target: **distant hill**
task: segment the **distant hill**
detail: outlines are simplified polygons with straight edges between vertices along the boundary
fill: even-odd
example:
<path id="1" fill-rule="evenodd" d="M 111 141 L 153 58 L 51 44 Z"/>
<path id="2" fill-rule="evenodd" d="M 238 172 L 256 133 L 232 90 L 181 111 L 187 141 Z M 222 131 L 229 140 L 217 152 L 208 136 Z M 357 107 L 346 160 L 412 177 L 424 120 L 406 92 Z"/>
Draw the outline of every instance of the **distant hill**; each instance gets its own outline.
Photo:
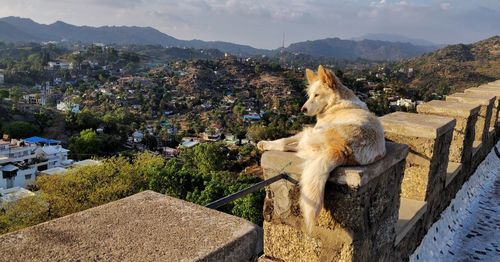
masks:
<path id="1" fill-rule="evenodd" d="M 500 36 L 496 36 L 471 44 L 464 44 L 450 45 L 432 52 L 403 62 L 396 65 L 396 68 L 413 68 L 414 73 L 406 81 L 411 87 L 416 88 L 422 92 L 435 92 L 444 94 L 446 93 L 459 91 L 465 88 L 476 86 L 486 82 L 492 81 L 500 78 Z"/>
<path id="2" fill-rule="evenodd" d="M 35 36 L 32 35 L 23 31 L 8 23 L 3 21 L 0 21 L 0 41 L 12 42 L 39 41 L 40 39 Z"/>
<path id="3" fill-rule="evenodd" d="M 215 49 L 241 56 L 250 56 L 259 55 L 276 56 L 281 49 L 272 50 L 255 48 L 250 46 L 220 41 L 181 40 L 161 32 L 151 27 L 121 26 L 103 26 L 99 27 L 77 26 L 60 21 L 48 25 L 36 23 L 29 18 L 11 17 L 0 18 L 0 41 L 11 42 L 25 42 L 62 41 L 71 42 L 117 44 L 122 45 L 159 45 L 171 47 L 206 49 Z M 373 61 L 398 60 L 416 56 L 434 50 L 434 46 L 419 46 L 408 43 L 371 40 L 344 40 L 337 38 L 329 38 L 318 40 L 295 43 L 286 48 L 286 52 L 309 55 L 313 57 L 344 60 L 364 59 Z"/>
<path id="4" fill-rule="evenodd" d="M 12 42 L 43 41 L 63 41 L 89 43 L 124 44 L 131 44 L 152 45 L 159 44 L 165 46 L 181 47 L 205 49 L 218 49 L 224 52 L 228 52 L 239 55 L 273 54 L 271 50 L 253 48 L 251 46 L 219 41 L 185 40 L 177 39 L 150 27 L 122 26 L 103 26 L 99 27 L 81 26 L 77 26 L 58 21 L 52 24 L 47 25 L 37 23 L 32 20 L 27 18 L 11 17 L 0 18 L 0 41 Z"/>
<path id="5" fill-rule="evenodd" d="M 399 60 L 412 57 L 435 50 L 435 47 L 422 46 L 418 46 L 407 43 L 382 41 L 376 40 L 362 40 L 358 41 L 350 40 L 344 40 L 337 38 L 327 38 L 325 39 L 295 43 L 286 48 L 286 51 L 296 53 L 306 54 L 317 57 L 333 57 L 339 59 L 343 59 L 352 60 L 356 59 L 377 60 L 381 61 L 386 60 Z"/>
<path id="6" fill-rule="evenodd" d="M 361 36 L 362 37 L 353 38 L 350 40 L 357 40 L 355 41 L 366 40 L 376 40 L 394 42 L 408 43 L 419 46 L 438 46 L 442 47 L 444 45 L 440 45 L 424 39 L 414 38 L 408 37 L 401 35 L 396 34 L 374 33 L 369 33 Z"/>

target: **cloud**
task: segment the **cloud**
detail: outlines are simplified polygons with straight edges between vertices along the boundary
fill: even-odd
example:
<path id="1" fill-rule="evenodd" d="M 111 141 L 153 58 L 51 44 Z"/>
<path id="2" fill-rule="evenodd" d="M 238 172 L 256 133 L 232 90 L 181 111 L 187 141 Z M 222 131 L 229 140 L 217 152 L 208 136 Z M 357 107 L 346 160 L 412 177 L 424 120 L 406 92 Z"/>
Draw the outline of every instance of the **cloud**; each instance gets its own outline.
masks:
<path id="1" fill-rule="evenodd" d="M 275 48 L 280 46 L 282 32 L 286 33 L 287 43 L 330 37 L 350 38 L 369 33 L 383 33 L 400 34 L 416 38 L 421 38 L 440 43 L 470 42 L 495 34 L 500 34 L 500 0 L 456 0 L 452 2 L 448 0 L 281 0 L 100 0 L 2 0 L 0 7 L 0 16 L 18 16 L 31 18 L 38 22 L 49 23 L 59 20 L 78 25 L 127 25 L 150 26 L 178 38 L 185 39 L 223 40 L 252 45 L 258 47 Z"/>
<path id="2" fill-rule="evenodd" d="M 451 5 L 449 2 L 442 2 L 444 3 L 440 3 L 440 8 L 445 11 L 449 9 L 450 9 Z"/>

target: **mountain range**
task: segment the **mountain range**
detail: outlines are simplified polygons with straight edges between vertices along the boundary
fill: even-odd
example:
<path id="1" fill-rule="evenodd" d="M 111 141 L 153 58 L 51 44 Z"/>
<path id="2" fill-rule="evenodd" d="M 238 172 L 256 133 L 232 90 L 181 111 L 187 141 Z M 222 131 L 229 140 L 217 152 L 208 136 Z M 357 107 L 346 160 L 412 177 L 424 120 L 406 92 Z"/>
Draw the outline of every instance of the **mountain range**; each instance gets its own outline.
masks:
<path id="1" fill-rule="evenodd" d="M 123 26 L 103 26 L 99 27 L 77 26 L 60 21 L 50 24 L 39 24 L 28 18 L 11 17 L 0 18 L 0 41 L 9 42 L 36 42 L 59 41 L 72 42 L 117 44 L 121 45 L 136 44 L 142 45 L 155 44 L 172 47 L 183 47 L 201 49 L 215 49 L 241 56 L 267 55 L 269 56 L 278 55 L 281 49 L 258 49 L 250 46 L 220 41 L 186 40 L 181 40 L 159 31 L 151 27 Z M 437 49 L 435 45 L 416 45 L 410 43 L 363 39 L 357 40 L 343 40 L 336 37 L 318 40 L 294 43 L 285 48 L 287 52 L 310 55 L 316 57 L 322 57 L 351 60 L 357 59 L 376 60 L 398 60 L 415 56 Z"/>
<path id="2" fill-rule="evenodd" d="M 396 69 L 400 68 L 405 69 L 412 68 L 415 72 L 404 83 L 422 93 L 431 94 L 435 92 L 443 94 L 456 92 L 488 82 L 496 80 L 500 77 L 500 36 L 496 35 L 487 39 L 471 44 L 462 44 L 450 45 L 432 52 L 417 57 L 402 61 L 395 66 Z"/>
<path id="3" fill-rule="evenodd" d="M 357 41 L 365 39 L 372 40 L 376 40 L 394 42 L 410 43 L 411 44 L 421 46 L 445 46 L 424 39 L 408 37 L 396 34 L 380 33 L 368 33 L 358 37 L 352 38 L 349 40 L 355 40 Z"/>

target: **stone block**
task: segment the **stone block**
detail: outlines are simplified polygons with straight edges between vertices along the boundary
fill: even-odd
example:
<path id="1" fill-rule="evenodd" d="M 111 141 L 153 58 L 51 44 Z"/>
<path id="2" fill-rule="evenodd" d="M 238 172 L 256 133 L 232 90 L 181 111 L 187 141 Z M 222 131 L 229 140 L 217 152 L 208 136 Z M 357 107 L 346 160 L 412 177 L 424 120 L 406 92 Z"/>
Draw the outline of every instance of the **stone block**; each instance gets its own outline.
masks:
<path id="1" fill-rule="evenodd" d="M 396 227 L 396 238 L 395 245 L 397 246 L 401 241 L 408 233 L 412 228 L 414 228 L 418 220 L 422 218 L 427 209 L 427 204 L 423 201 L 419 201 L 411 199 L 401 198 L 398 221 Z"/>
<path id="2" fill-rule="evenodd" d="M 434 100 L 417 106 L 417 111 L 421 114 L 446 116 L 454 118 L 456 122 L 451 143 L 449 161 L 461 163 L 463 164 L 462 170 L 467 173 L 472 155 L 472 145 L 475 135 L 475 126 L 480 106 L 471 104 L 463 103 Z"/>
<path id="3" fill-rule="evenodd" d="M 460 93 L 456 93 L 446 97 L 446 101 L 473 104 L 477 105 L 478 104 L 480 105 L 480 109 L 478 114 L 478 118 L 476 122 L 475 133 L 475 141 L 483 141 L 487 139 L 488 134 L 492 115 L 492 111 L 495 101 L 495 96 L 486 94 L 468 93 L 470 94 Z"/>
<path id="4" fill-rule="evenodd" d="M 480 87 L 482 88 L 470 88 L 463 91 L 467 94 L 477 94 L 488 95 L 492 95 L 496 97 L 496 100 L 494 106 L 492 110 L 492 116 L 494 120 L 496 131 L 497 129 L 497 133 L 499 129 L 500 118 L 499 120 L 500 114 L 499 116 L 500 106 L 500 95 L 499 91 L 490 89 L 491 88 L 486 88 Z"/>
<path id="5" fill-rule="evenodd" d="M 453 162 L 449 162 L 448 164 L 447 171 L 445 187 L 447 187 L 455 178 L 459 173 L 461 170 L 462 165 L 459 163 Z"/>
<path id="6" fill-rule="evenodd" d="M 447 207 L 456 194 L 460 188 L 458 185 L 460 185 L 464 183 L 466 176 L 461 174 L 462 170 L 462 163 L 450 162 L 448 164 L 446 179 L 445 187 L 441 195 L 442 201 L 441 205 L 435 206 L 438 210 L 439 214 Z"/>
<path id="7" fill-rule="evenodd" d="M 129 197 L 18 231 L 0 236 L 2 257 L 2 261 L 249 261 L 256 258 L 262 247 L 262 229 L 243 219 L 187 202 L 150 191 L 146 191 Z"/>
<path id="8" fill-rule="evenodd" d="M 411 199 L 423 201 L 428 201 L 430 196 L 433 196 L 443 189 L 446 176 L 446 165 L 442 164 L 448 162 L 449 153 L 449 149 L 452 137 L 455 120 L 449 117 L 422 115 L 410 113 L 396 112 L 379 118 L 384 128 L 386 139 L 399 143 L 406 144 L 410 147 L 410 151 L 406 161 L 405 173 L 403 179 L 401 197 Z"/>
<path id="9" fill-rule="evenodd" d="M 490 89 L 498 92 L 499 90 L 500 92 L 500 86 L 499 84 L 495 84 L 489 83 L 485 85 L 481 85 L 476 88 L 483 89 Z"/>
<path id="10" fill-rule="evenodd" d="M 491 127 L 490 128 L 488 133 L 488 137 L 481 150 L 483 151 L 482 154 L 486 156 L 496 143 L 498 140 L 498 136 L 496 132 L 495 133 L 495 128 Z"/>
<path id="11" fill-rule="evenodd" d="M 396 229 L 397 235 L 395 245 L 395 261 L 408 261 L 410 256 L 418 246 L 425 235 L 426 231 L 424 214 L 425 215 L 428 208 L 426 202 L 402 198 L 400 207 L 398 224 Z"/>
<path id="12" fill-rule="evenodd" d="M 472 171 L 471 169 L 470 175 L 472 175 L 472 174 L 479 165 L 484 159 L 487 156 L 484 154 L 485 150 L 483 150 L 483 146 L 486 146 L 486 139 L 484 143 L 480 141 L 474 141 L 473 144 L 473 149 L 471 161 L 472 162 L 471 167 Z"/>
<path id="13" fill-rule="evenodd" d="M 275 261 L 394 261 L 394 243 L 396 236 L 395 228 L 398 218 L 400 188 L 404 169 L 405 159 L 408 152 L 407 146 L 393 143 L 387 143 L 387 156 L 373 164 L 363 166 L 341 167 L 334 170 L 331 175 L 326 187 L 324 208 L 320 212 L 318 223 L 311 234 L 306 234 L 298 202 L 300 194 L 300 189 L 298 185 L 288 180 L 283 180 L 272 184 L 266 188 L 266 198 L 264 204 L 264 258 Z M 280 152 L 270 151 L 263 154 L 261 163 L 266 178 L 285 172 L 294 180 L 298 180 L 302 170 L 301 166 L 302 160 L 289 152 Z"/>

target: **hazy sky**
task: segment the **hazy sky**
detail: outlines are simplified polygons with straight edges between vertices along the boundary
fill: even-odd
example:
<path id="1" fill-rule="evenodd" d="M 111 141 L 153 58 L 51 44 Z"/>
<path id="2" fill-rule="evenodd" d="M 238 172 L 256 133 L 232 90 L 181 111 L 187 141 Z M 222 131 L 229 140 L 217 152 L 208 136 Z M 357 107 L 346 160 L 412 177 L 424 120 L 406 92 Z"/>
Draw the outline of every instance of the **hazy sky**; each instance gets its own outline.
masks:
<path id="1" fill-rule="evenodd" d="M 350 0 L 187 0 L 0 0 L 0 16 L 17 16 L 31 18 L 37 22 L 49 24 L 59 20 L 72 24 L 97 26 L 106 25 L 125 25 L 150 26 L 175 37 L 185 39 L 219 40 L 245 44 L 263 48 L 275 48 L 281 45 L 283 31 L 286 35 L 285 40 L 286 45 L 293 42 L 331 37 L 350 38 L 369 33 L 388 33 L 429 40 L 438 43 L 467 43 L 500 34 L 500 0 L 414 0 L 398 1 L 382 0 L 372 1 Z"/>

